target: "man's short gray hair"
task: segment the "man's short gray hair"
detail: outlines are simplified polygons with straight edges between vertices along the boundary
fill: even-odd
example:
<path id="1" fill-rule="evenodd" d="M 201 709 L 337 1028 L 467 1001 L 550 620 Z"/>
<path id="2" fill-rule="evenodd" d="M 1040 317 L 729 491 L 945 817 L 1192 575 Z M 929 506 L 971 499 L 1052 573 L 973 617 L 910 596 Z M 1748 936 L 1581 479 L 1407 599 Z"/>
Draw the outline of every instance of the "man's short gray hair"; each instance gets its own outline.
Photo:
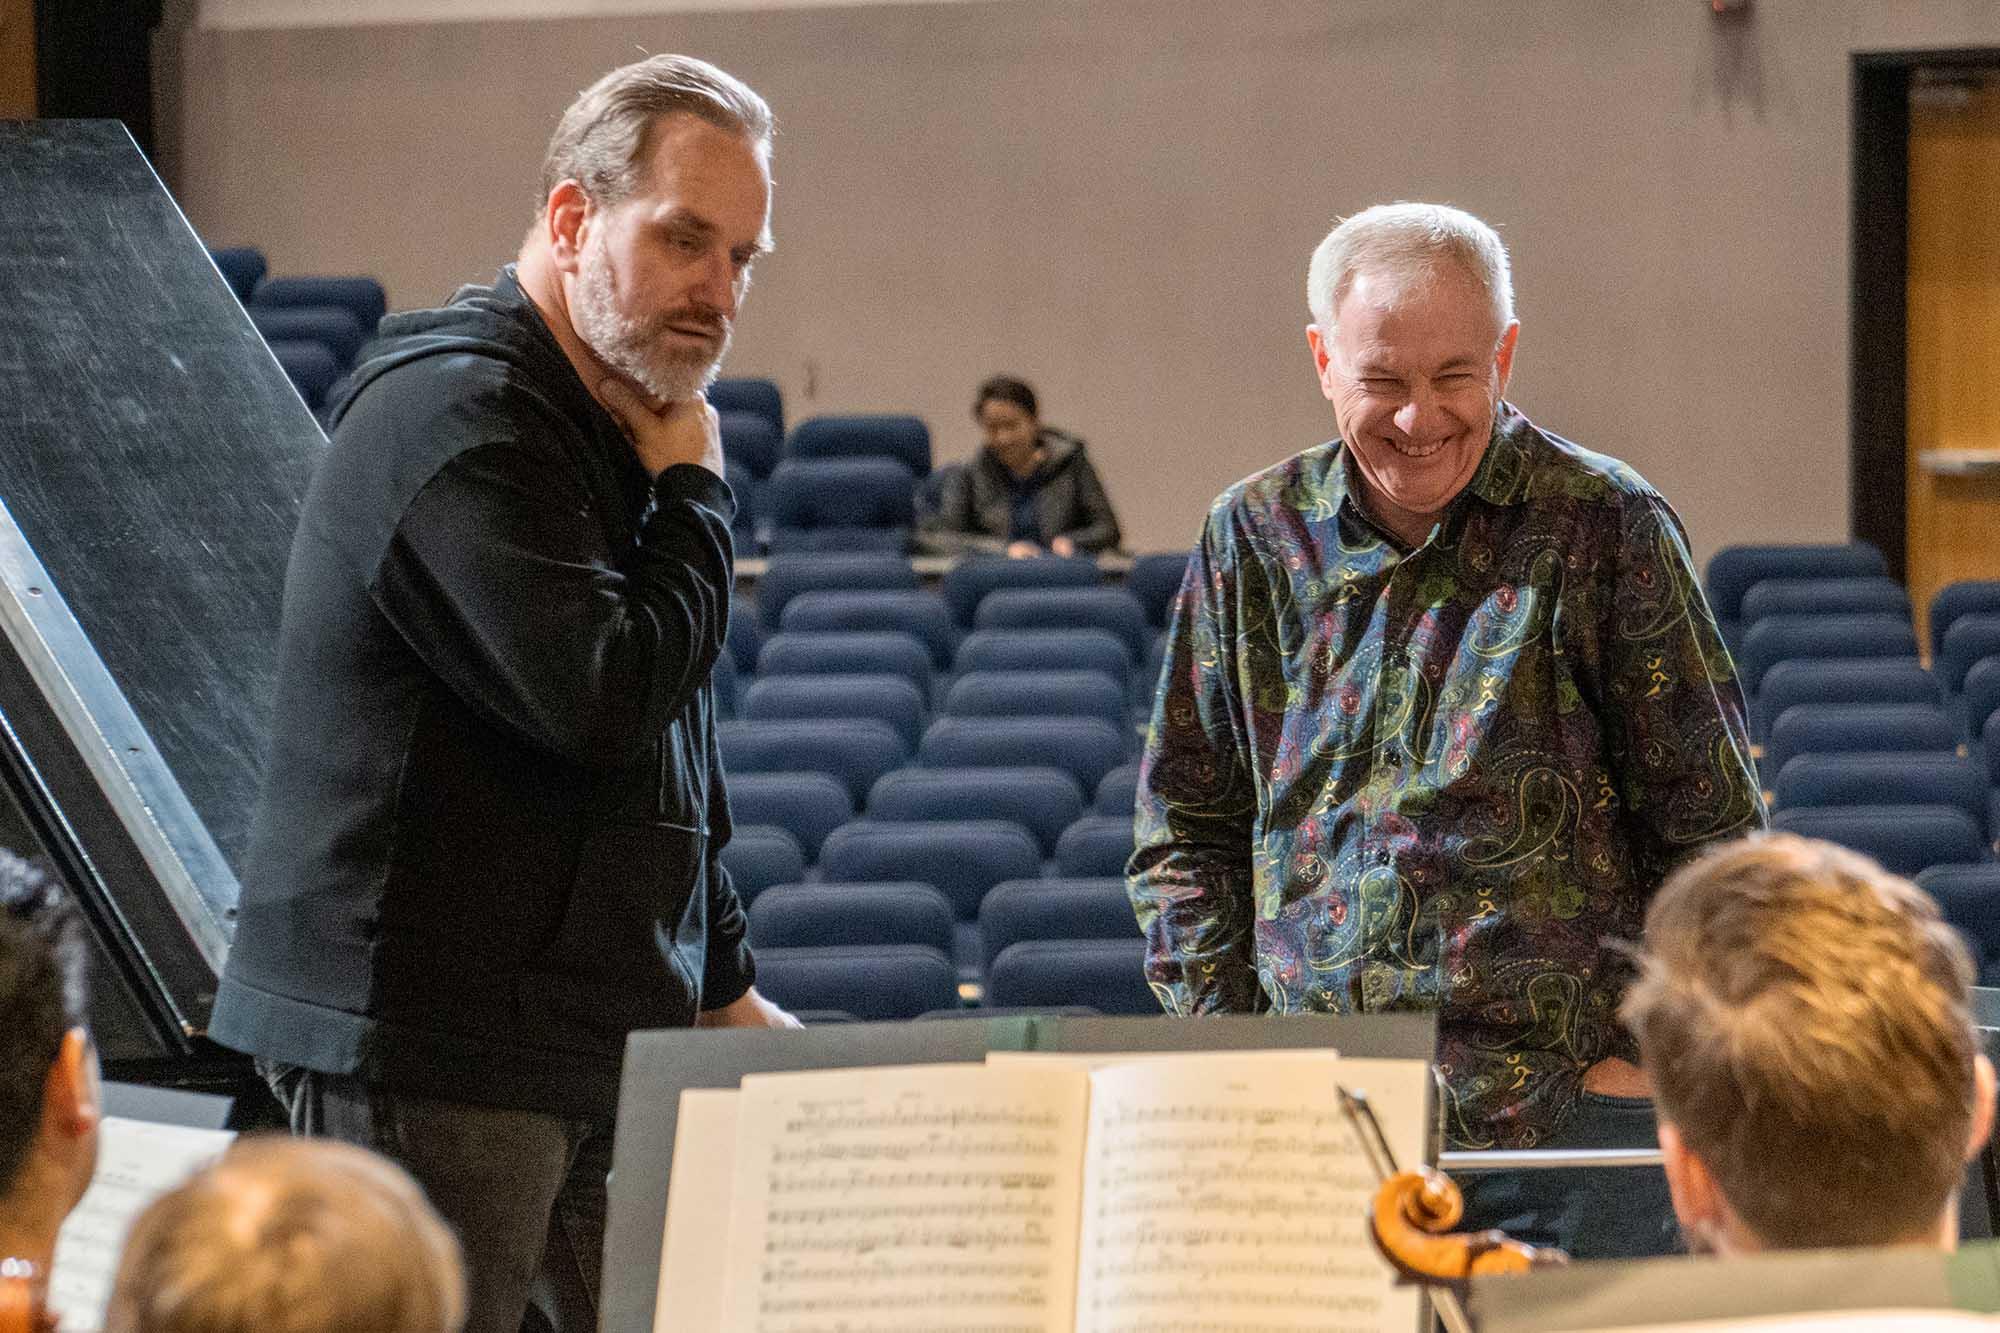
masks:
<path id="1" fill-rule="evenodd" d="M 654 127 L 662 116 L 684 112 L 741 135 L 767 150 L 774 134 L 774 118 L 764 99 L 741 80 L 702 60 L 684 55 L 660 54 L 611 71 L 579 95 L 564 114 L 548 146 L 543 163 L 541 205 L 563 180 L 575 179 L 591 199 L 604 207 L 618 203 L 641 187 Z"/>
<path id="2" fill-rule="evenodd" d="M 1470 214 L 1448 205 L 1399 202 L 1371 207 L 1339 222 L 1317 247 L 1309 264 L 1306 297 L 1315 323 L 1327 337 L 1335 330 L 1334 310 L 1362 270 L 1386 274 L 1399 282 L 1417 281 L 1446 261 L 1454 263 L 1485 290 L 1492 302 L 1498 330 L 1503 330 L 1515 320 L 1509 256 L 1494 228 Z"/>

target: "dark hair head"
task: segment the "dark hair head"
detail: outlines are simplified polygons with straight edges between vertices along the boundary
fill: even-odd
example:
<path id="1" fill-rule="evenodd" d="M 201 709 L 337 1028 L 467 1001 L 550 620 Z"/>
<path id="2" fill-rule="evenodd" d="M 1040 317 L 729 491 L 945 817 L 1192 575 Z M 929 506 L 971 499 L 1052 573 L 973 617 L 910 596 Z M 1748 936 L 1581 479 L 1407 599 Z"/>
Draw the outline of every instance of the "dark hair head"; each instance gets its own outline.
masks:
<path id="1" fill-rule="evenodd" d="M 0 1193 L 12 1187 L 32 1149 L 41 1126 L 43 1093 L 48 1072 L 57 1059 L 66 1031 L 83 1024 L 86 1006 L 83 925 L 72 899 L 54 880 L 35 865 L 0 849 Z"/>
<path id="2" fill-rule="evenodd" d="M 1009 375 L 995 375 L 982 382 L 976 393 L 973 413 L 975 418 L 988 400 L 998 400 L 1019 407 L 1031 417 L 1039 418 L 1037 399 L 1032 388 L 1023 380 Z"/>

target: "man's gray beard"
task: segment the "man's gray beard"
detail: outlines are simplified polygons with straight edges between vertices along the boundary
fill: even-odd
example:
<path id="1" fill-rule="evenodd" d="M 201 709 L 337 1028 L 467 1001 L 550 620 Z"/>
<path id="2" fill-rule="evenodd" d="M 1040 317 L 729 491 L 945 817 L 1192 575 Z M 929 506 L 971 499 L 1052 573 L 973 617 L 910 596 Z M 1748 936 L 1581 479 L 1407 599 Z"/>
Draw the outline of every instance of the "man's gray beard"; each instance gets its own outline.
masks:
<path id="1" fill-rule="evenodd" d="M 617 313 L 608 266 L 599 251 L 587 248 L 579 266 L 577 295 L 572 315 L 578 335 L 606 365 L 631 379 L 659 401 L 668 403 L 692 400 L 714 381 L 731 342 L 731 333 L 725 324 L 722 342 L 713 354 L 668 345 L 663 321 L 649 328 L 647 322 Z"/>

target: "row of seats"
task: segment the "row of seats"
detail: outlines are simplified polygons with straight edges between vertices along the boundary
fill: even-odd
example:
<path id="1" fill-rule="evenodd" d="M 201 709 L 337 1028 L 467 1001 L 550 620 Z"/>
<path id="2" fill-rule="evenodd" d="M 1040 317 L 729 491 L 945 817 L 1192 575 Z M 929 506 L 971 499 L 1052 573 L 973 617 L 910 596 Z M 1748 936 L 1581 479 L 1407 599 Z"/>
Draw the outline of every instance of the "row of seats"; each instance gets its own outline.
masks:
<path id="1" fill-rule="evenodd" d="M 210 250 L 211 259 L 270 347 L 272 353 L 311 411 L 320 412 L 337 381 L 351 370 L 361 349 L 374 333 L 387 308 L 386 292 L 375 278 L 363 276 L 268 276 L 267 256 L 253 246 Z"/>

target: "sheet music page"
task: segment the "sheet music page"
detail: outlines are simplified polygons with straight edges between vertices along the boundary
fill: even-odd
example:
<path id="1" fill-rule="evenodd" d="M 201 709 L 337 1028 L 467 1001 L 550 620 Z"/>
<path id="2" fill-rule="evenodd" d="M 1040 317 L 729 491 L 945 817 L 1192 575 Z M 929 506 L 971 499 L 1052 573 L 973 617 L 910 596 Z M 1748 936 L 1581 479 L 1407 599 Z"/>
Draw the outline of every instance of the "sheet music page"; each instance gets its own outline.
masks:
<path id="1" fill-rule="evenodd" d="M 1077 1326 L 1080 1333 L 1153 1333 L 1165 1329 L 1228 1329 L 1235 1333 L 1408 1333 L 1417 1328 L 1418 1293 L 1396 1287 L 1393 1272 L 1376 1252 L 1367 1225 L 1377 1177 L 1339 1106 L 1336 1083 L 1368 1094 L 1399 1164 L 1420 1161 L 1428 1068 L 1422 1061 L 1320 1058 L 1231 1053 L 1110 1066 L 1093 1073 L 1090 1138 L 1086 1158 Z"/>
<path id="2" fill-rule="evenodd" d="M 725 1328 L 770 1333 L 836 1329 L 938 1333 L 1069 1333 L 1072 1323 L 1087 1076 L 1070 1069 L 994 1070 L 978 1065 L 933 1065 L 745 1077 L 740 1101 Z"/>
<path id="3" fill-rule="evenodd" d="M 129 1228 L 146 1206 L 224 1152 L 235 1137 L 235 1133 L 106 1117 L 100 1124 L 98 1164 L 88 1189 L 59 1231 L 49 1292 L 50 1308 L 59 1316 L 64 1333 L 96 1333 L 102 1326 L 116 1269 Z"/>
<path id="4" fill-rule="evenodd" d="M 689 1089 L 681 1093 L 675 1132 L 654 1328 L 655 1333 L 723 1328 L 724 1281 L 727 1270 L 729 1224 L 740 1093 L 735 1089 Z"/>

